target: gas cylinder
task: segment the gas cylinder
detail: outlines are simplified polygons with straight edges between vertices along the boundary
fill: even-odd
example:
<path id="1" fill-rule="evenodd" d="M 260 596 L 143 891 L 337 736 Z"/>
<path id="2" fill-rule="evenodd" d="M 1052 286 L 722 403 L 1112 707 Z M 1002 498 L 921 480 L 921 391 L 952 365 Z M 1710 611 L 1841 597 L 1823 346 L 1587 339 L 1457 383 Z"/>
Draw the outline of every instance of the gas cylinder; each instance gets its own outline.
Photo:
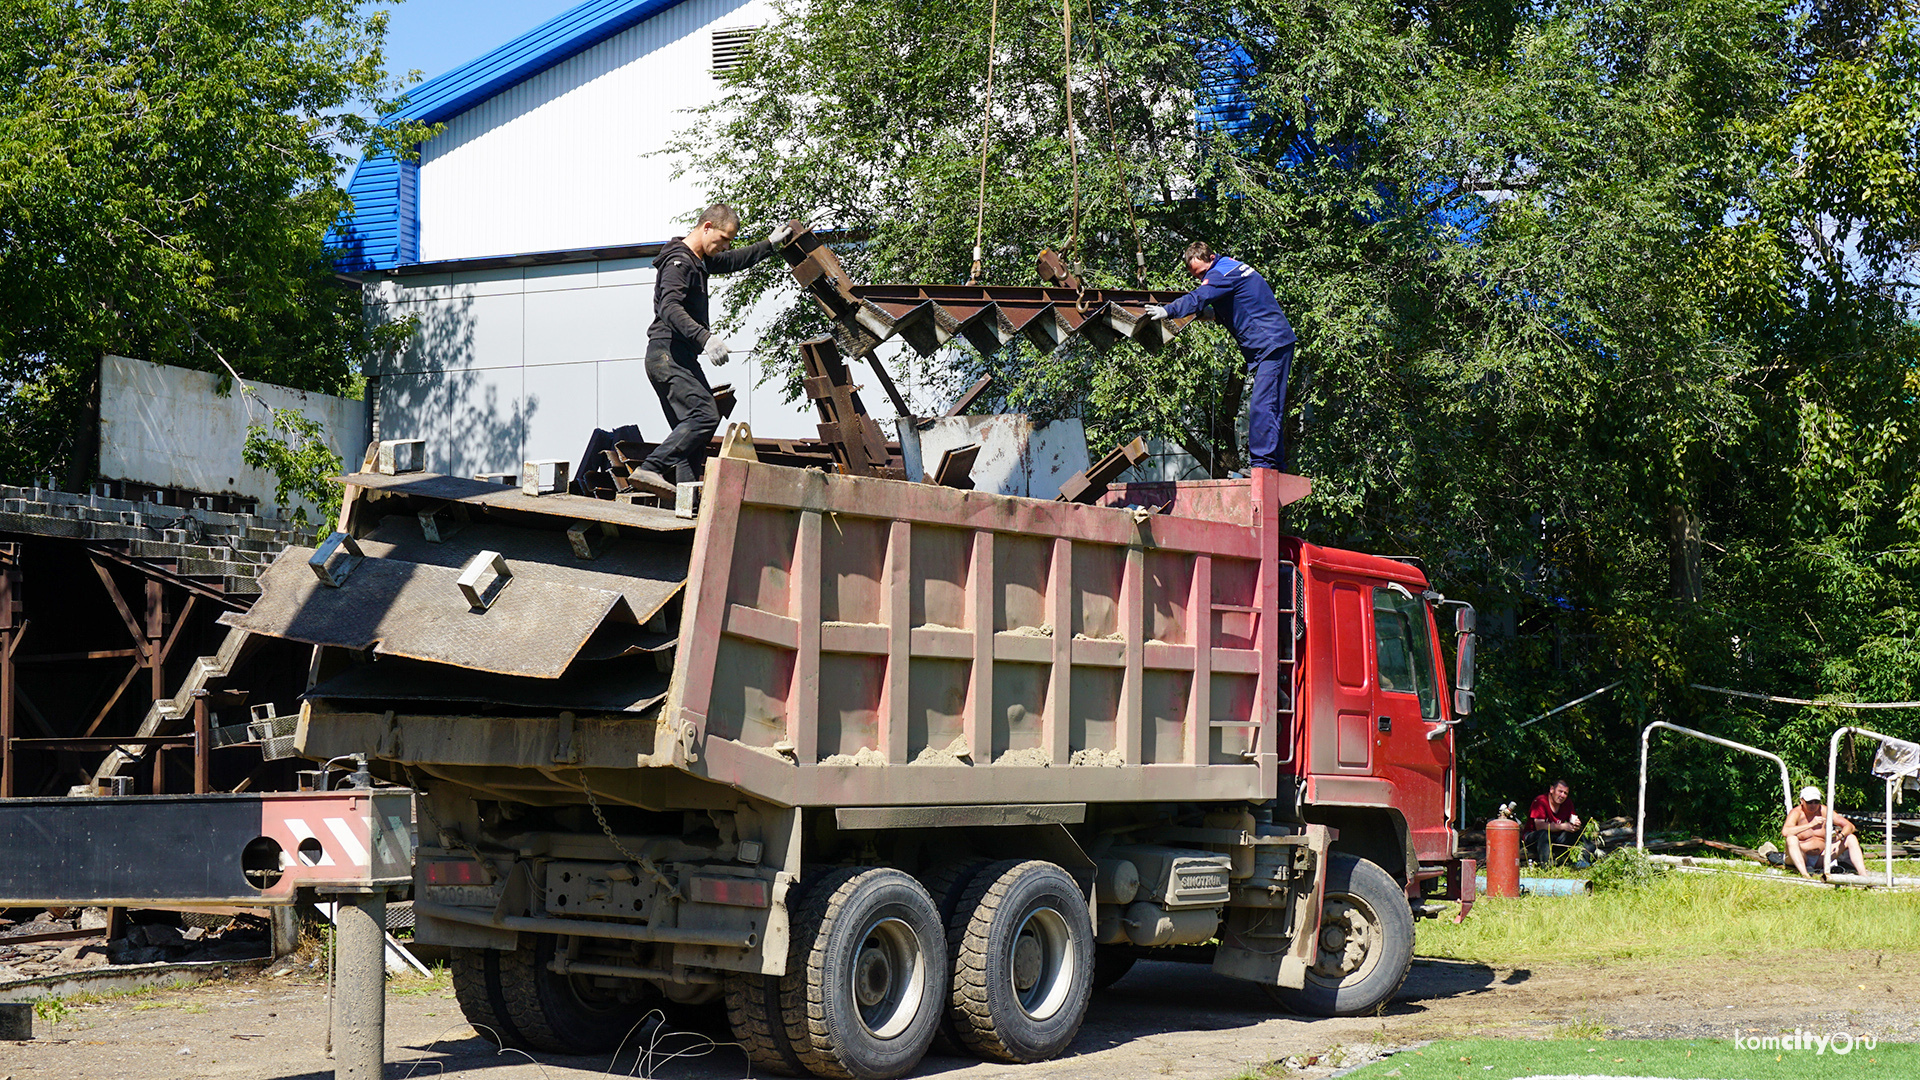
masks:
<path id="1" fill-rule="evenodd" d="M 1519 859 L 1521 824 L 1503 812 L 1501 816 L 1488 822 L 1486 826 L 1487 862 L 1486 869 L 1487 881 L 1485 895 L 1491 897 L 1517 897 L 1519 893 Z"/>

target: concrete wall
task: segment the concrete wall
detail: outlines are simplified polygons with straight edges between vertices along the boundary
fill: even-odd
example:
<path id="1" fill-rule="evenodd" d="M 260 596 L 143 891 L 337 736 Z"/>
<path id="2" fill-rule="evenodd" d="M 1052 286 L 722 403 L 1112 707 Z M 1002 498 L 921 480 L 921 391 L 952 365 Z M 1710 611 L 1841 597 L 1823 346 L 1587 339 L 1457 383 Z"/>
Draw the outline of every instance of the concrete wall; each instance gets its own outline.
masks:
<path id="1" fill-rule="evenodd" d="M 215 392 L 216 378 L 212 374 L 109 355 L 102 363 L 100 413 L 100 471 L 105 478 L 214 494 L 231 494 L 257 498 L 264 513 L 276 506 L 273 475 L 242 464 L 241 453 L 250 419 L 270 424 L 271 416 L 262 405 L 237 391 L 223 398 Z M 329 444 L 350 469 L 357 467 L 367 445 L 366 403 L 250 381 L 258 396 L 274 408 L 293 409 L 323 424 Z"/>

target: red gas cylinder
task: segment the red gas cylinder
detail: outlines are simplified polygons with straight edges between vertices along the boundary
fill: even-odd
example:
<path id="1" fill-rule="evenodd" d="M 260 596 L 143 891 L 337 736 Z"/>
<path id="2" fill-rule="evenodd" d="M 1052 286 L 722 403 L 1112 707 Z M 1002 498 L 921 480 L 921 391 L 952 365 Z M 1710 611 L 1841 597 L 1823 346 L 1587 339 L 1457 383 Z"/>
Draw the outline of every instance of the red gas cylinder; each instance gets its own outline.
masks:
<path id="1" fill-rule="evenodd" d="M 1488 822 L 1486 827 L 1487 859 L 1486 871 L 1487 881 L 1484 896 L 1516 898 L 1519 894 L 1519 860 L 1521 823 L 1503 815 Z"/>

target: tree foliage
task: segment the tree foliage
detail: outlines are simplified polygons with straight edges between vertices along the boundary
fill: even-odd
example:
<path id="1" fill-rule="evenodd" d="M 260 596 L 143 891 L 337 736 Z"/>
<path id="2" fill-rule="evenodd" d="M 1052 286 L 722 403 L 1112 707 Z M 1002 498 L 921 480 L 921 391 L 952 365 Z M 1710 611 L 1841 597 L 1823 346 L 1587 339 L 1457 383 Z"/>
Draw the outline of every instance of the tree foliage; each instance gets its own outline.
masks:
<path id="1" fill-rule="evenodd" d="M 1660 717 L 1785 751 L 1804 773 L 1824 772 L 1825 739 L 1843 713 L 1760 704 L 1691 689 L 1695 683 L 1803 697 L 1920 699 L 1914 592 L 1920 548 L 1920 368 L 1914 316 L 1920 187 L 1920 9 L 1909 0 L 1602 0 L 1406 2 L 1402 0 L 1155 0 L 1073 5 L 1073 67 L 1066 78 L 1059 5 L 1016 0 L 930 5 L 878 0 L 858 7 L 795 3 L 677 147 L 714 194 L 761 218 L 801 217 L 861 238 L 838 249 L 858 279 L 963 282 L 979 216 L 989 282 L 1027 284 L 1040 247 L 1070 247 L 1097 283 L 1130 283 L 1136 231 L 1155 287 L 1185 287 L 1173 256 L 1196 237 L 1262 268 L 1301 335 L 1288 422 L 1294 465 L 1317 485 L 1288 524 L 1319 541 L 1421 557 L 1439 588 L 1479 604 L 1491 629 L 1468 774 L 1475 815 L 1568 772 L 1589 811 L 1630 810 L 1640 725 Z M 928 378 L 958 388 L 990 370 L 1007 408 L 1082 416 L 1099 443 L 1142 432 L 1171 438 L 1218 474 L 1241 467 L 1239 357 L 1217 333 L 1185 333 L 1165 355 L 946 351 L 928 361 Z M 1781 811 L 1749 760 L 1660 743 L 1656 812 L 1677 820 L 1751 831 Z M 793 294 L 760 358 L 789 377 L 790 343 L 823 329 L 817 313 Z M 1616 679 L 1619 690 L 1535 726 L 1528 718 Z M 785 286 L 769 274 L 735 296 L 742 306 Z M 1246 119 L 1228 126 L 1195 122 L 1195 104 Z M 1920 720 L 1881 713 L 1882 731 L 1920 733 Z"/>
<path id="2" fill-rule="evenodd" d="M 394 88 L 383 70 L 384 15 L 371 0 L 0 0 L 0 378 L 7 389 L 0 472 L 14 479 L 60 473 L 72 483 L 87 480 L 83 441 L 100 357 L 108 352 L 218 372 L 220 357 L 247 376 L 306 389 L 337 392 L 346 387 L 365 347 L 357 289 L 336 281 L 323 248 L 326 231 L 347 205 L 336 179 L 351 155 L 369 144 L 407 146 L 425 134 L 416 124 L 377 129 L 362 111 L 387 112 Z"/>

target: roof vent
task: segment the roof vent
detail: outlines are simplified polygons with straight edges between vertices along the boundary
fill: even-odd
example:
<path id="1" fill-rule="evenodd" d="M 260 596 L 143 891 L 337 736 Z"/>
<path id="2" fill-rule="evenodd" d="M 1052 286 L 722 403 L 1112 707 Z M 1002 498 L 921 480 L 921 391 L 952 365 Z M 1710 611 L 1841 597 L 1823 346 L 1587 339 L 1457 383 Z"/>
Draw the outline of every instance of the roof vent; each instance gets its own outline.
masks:
<path id="1" fill-rule="evenodd" d="M 756 26 L 719 29 L 712 30 L 712 69 L 715 80 L 725 79 L 726 75 L 742 66 L 753 38 L 761 28 Z"/>

